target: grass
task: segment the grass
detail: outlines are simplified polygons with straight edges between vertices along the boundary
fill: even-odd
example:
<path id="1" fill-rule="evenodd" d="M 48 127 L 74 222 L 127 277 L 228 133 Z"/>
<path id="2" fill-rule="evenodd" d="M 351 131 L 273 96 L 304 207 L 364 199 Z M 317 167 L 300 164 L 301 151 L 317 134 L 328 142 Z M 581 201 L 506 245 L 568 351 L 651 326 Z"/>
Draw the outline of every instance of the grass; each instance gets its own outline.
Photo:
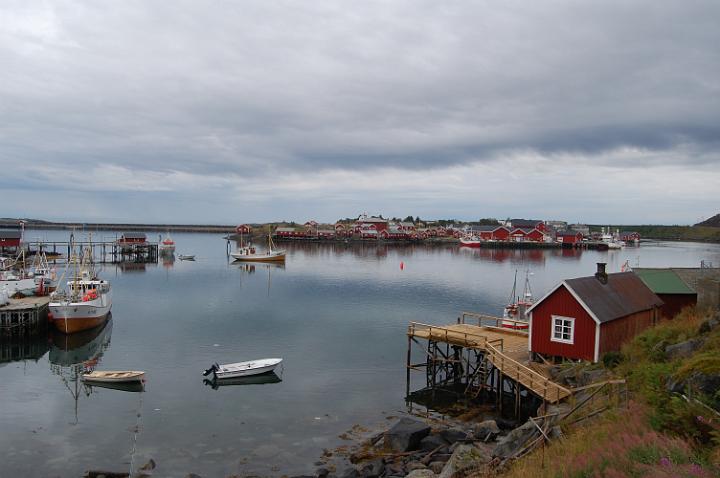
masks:
<path id="1" fill-rule="evenodd" d="M 666 346 L 699 337 L 699 328 L 705 317 L 691 310 L 646 331 L 624 347 L 621 353 L 609 357 L 605 362 L 605 366 L 613 369 L 613 373 L 625 377 L 633 396 L 627 409 L 616 409 L 579 426 L 565 430 L 565 438 L 560 439 L 516 462 L 504 476 L 511 477 L 537 476 L 550 478 L 569 477 L 585 478 L 596 477 L 701 477 L 720 476 L 720 418 L 703 404 L 715 405 L 720 402 L 720 391 L 714 396 L 694 395 L 704 403 L 689 401 L 667 390 L 668 380 L 684 379 L 695 373 L 720 374 L 720 327 L 703 335 L 704 345 L 690 358 L 669 359 L 664 352 Z"/>

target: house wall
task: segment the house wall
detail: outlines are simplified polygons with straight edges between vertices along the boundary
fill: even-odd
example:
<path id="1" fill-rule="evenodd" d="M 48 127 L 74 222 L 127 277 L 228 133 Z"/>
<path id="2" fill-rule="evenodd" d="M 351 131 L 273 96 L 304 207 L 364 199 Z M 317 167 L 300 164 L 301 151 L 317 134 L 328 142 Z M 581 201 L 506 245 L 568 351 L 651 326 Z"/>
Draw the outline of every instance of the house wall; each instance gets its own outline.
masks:
<path id="1" fill-rule="evenodd" d="M 668 319 L 673 319 L 684 307 L 694 307 L 697 303 L 697 294 L 657 294 L 664 303 L 660 311 L 661 316 Z"/>
<path id="2" fill-rule="evenodd" d="M 599 359 L 606 353 L 610 351 L 619 351 L 622 345 L 653 324 L 655 312 L 651 309 L 601 324 L 600 336 Z"/>
<path id="3" fill-rule="evenodd" d="M 532 311 L 532 323 L 531 328 L 530 351 L 549 356 L 560 356 L 573 359 L 594 360 L 595 337 L 596 323 L 565 287 L 561 286 Z M 575 318 L 574 327 L 574 344 L 568 344 L 551 341 L 552 323 L 552 315 Z"/>

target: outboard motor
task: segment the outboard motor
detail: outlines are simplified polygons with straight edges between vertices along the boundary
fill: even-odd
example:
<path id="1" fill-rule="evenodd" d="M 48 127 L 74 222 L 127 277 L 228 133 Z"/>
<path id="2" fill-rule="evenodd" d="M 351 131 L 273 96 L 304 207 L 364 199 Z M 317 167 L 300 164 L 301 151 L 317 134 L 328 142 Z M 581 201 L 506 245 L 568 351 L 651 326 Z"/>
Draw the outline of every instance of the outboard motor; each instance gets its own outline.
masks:
<path id="1" fill-rule="evenodd" d="M 203 376 L 207 376 L 216 371 L 219 370 L 218 364 L 213 364 L 212 366 L 203 372 Z"/>

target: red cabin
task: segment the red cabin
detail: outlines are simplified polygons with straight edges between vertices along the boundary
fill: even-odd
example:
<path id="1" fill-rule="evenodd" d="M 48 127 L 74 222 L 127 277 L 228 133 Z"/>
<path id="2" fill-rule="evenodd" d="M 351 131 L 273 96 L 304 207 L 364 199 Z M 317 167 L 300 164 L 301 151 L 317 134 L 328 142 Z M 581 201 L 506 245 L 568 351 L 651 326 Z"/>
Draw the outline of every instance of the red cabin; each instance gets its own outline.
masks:
<path id="1" fill-rule="evenodd" d="M 564 245 L 567 244 L 573 245 L 582 242 L 583 237 L 582 233 L 574 231 L 561 231 L 556 234 L 556 241 Z"/>
<path id="2" fill-rule="evenodd" d="M 597 362 L 607 352 L 620 350 L 623 343 L 631 339 L 643 330 L 657 322 L 662 301 L 632 272 L 606 274 L 604 263 L 598 263 L 598 272 L 593 276 L 565 280 L 528 309 L 530 325 L 529 340 L 529 350 L 533 353 L 552 358 L 577 359 Z"/>
<path id="3" fill-rule="evenodd" d="M 300 230 L 290 227 L 276 227 L 274 235 L 279 238 L 303 238 L 307 237 L 305 231 Z"/>
<path id="4" fill-rule="evenodd" d="M 9 248 L 16 249 L 20 247 L 21 240 L 22 234 L 20 230 L 0 230 L 0 251 Z"/>
<path id="5" fill-rule="evenodd" d="M 361 216 L 358 220 L 356 224 L 362 229 L 366 229 L 367 227 L 371 227 L 379 232 L 388 228 L 388 220 L 377 217 L 367 216 Z"/>
<path id="6" fill-rule="evenodd" d="M 143 233 L 129 232 L 125 232 L 120 238 L 117 242 L 121 244 L 144 244 L 147 242 L 146 235 Z"/>
<path id="7" fill-rule="evenodd" d="M 502 226 L 499 226 L 492 231 L 492 239 L 498 241 L 506 241 L 509 239 L 510 235 L 510 230 Z"/>
<path id="8" fill-rule="evenodd" d="M 246 224 L 241 224 L 236 227 L 236 233 L 245 235 L 246 234 L 251 234 L 252 230 L 252 227 Z"/>

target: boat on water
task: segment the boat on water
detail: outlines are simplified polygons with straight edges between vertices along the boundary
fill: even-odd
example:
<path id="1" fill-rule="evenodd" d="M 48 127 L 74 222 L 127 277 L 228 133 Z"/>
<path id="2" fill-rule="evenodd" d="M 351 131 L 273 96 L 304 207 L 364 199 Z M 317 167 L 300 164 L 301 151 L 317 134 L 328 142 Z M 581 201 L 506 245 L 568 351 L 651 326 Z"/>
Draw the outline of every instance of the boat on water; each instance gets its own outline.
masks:
<path id="1" fill-rule="evenodd" d="M 214 378 L 219 380 L 265 374 L 271 372 L 282 362 L 282 358 L 268 358 L 227 364 L 220 364 L 216 363 L 202 373 L 205 377 L 213 373 Z"/>
<path id="2" fill-rule="evenodd" d="M 508 305 L 505 306 L 503 313 L 503 318 L 501 322 L 501 327 L 517 330 L 528 330 L 529 326 L 529 322 L 526 313 L 534 301 L 530 284 L 529 277 L 531 273 L 527 269 L 524 288 L 521 296 L 517 296 L 517 269 L 516 271 L 513 286 Z"/>
<path id="3" fill-rule="evenodd" d="M 34 255 L 33 262 L 31 266 L 30 273 L 35 282 L 37 295 L 45 295 L 54 291 L 57 289 L 58 279 L 56 268 L 50 266 L 45 252 L 41 252 Z"/>
<path id="4" fill-rule="evenodd" d="M 25 296 L 31 296 L 36 294 L 37 287 L 33 273 L 26 268 L 25 254 L 23 250 L 16 258 L 3 258 L 0 262 L 0 290 L 6 290 L 8 296 L 12 297 L 20 295 Z"/>
<path id="5" fill-rule="evenodd" d="M 615 235 L 611 234 L 609 229 L 602 228 L 601 242 L 607 245 L 608 250 L 615 250 L 622 249 L 626 245 L 624 241 L 622 241 L 618 238 L 617 234 Z"/>
<path id="6" fill-rule="evenodd" d="M 81 378 L 85 382 L 110 383 L 144 382 L 145 371 L 91 371 L 93 372 L 84 373 Z"/>
<path id="7" fill-rule="evenodd" d="M 234 259 L 236 261 L 259 262 L 277 262 L 284 261 L 286 256 L 285 250 L 275 249 L 275 247 L 270 234 L 268 234 L 268 243 L 267 248 L 264 252 L 257 250 L 255 246 L 249 245 L 242 245 L 234 252 L 230 254 Z"/>
<path id="8" fill-rule="evenodd" d="M 74 278 L 66 283 L 66 289 L 59 289 L 52 293 L 49 305 L 49 317 L 55 328 L 64 333 L 73 333 L 93 328 L 106 322 L 112 306 L 112 291 L 110 283 L 97 277 L 92 260 L 92 248 L 87 248 L 83 253 L 79 261 L 76 257 L 71 262 L 75 264 Z M 67 272 L 71 266 L 69 262 Z"/>
<path id="9" fill-rule="evenodd" d="M 195 255 L 188 255 L 182 254 L 177 256 L 179 260 L 188 261 L 194 261 L 195 259 Z"/>
<path id="10" fill-rule="evenodd" d="M 168 232 L 164 239 L 160 242 L 159 248 L 161 253 L 172 254 L 175 250 L 175 243 Z"/>
<path id="11" fill-rule="evenodd" d="M 478 248 L 482 246 L 481 245 L 482 241 L 476 236 L 464 236 L 460 238 L 460 245 L 466 247 Z"/>

